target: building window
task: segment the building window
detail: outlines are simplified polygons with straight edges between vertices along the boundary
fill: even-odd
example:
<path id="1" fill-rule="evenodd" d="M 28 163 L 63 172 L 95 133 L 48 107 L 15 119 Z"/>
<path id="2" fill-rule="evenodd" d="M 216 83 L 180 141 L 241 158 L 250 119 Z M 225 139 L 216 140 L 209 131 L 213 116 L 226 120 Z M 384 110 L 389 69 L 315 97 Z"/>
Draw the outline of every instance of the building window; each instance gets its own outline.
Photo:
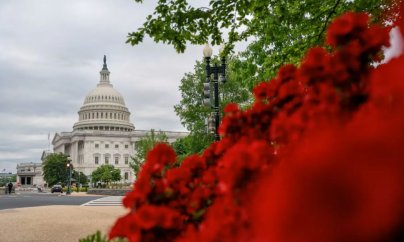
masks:
<path id="1" fill-rule="evenodd" d="M 119 145 L 117 144 L 115 144 L 115 148 L 119 148 Z"/>
<path id="2" fill-rule="evenodd" d="M 105 157 L 105 164 L 109 164 L 109 157 Z"/>
<path id="3" fill-rule="evenodd" d="M 95 144 L 95 148 L 99 148 L 99 144 Z"/>
<path id="4" fill-rule="evenodd" d="M 105 144 L 105 148 L 109 148 L 109 144 Z"/>
<path id="5" fill-rule="evenodd" d="M 128 157 L 126 155 L 125 160 L 125 164 L 128 164 Z"/>
<path id="6" fill-rule="evenodd" d="M 119 164 L 119 157 L 117 155 L 115 158 L 115 164 Z"/>
<path id="7" fill-rule="evenodd" d="M 130 146 L 128 144 L 125 144 L 125 149 L 126 149 Z"/>
<path id="8" fill-rule="evenodd" d="M 95 157 L 95 164 L 99 164 L 99 157 Z"/>
<path id="9" fill-rule="evenodd" d="M 124 177 L 125 180 L 128 180 L 129 178 L 129 173 L 127 172 L 125 172 Z"/>

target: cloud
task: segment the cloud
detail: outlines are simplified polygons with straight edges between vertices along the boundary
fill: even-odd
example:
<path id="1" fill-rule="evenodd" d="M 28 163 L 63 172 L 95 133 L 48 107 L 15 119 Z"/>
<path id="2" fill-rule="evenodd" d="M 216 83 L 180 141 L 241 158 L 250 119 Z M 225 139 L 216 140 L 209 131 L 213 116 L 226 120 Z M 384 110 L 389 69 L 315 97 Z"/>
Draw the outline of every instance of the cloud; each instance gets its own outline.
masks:
<path id="1" fill-rule="evenodd" d="M 0 168 L 15 171 L 16 164 L 20 162 L 39 162 L 42 151 L 48 149 L 49 145 L 47 136 L 50 131 L 52 140 L 54 132 L 71 131 L 73 125 L 78 119 L 78 111 L 83 103 L 85 96 L 99 83 L 99 72 L 102 66 L 102 57 L 106 53 L 108 66 L 111 73 L 111 81 L 115 88 L 122 94 L 131 114 L 131 120 L 138 129 L 148 129 L 184 131 L 179 119 L 174 113 L 173 106 L 181 100 L 178 87 L 184 73 L 192 71 L 195 61 L 201 58 L 201 46 L 190 47 L 185 54 L 177 54 L 173 47 L 155 43 L 146 37 L 143 44 L 133 47 L 125 43 L 127 34 L 139 28 L 147 15 L 153 11 L 154 1 L 148 1 L 140 5 L 128 0 L 93 0 L 83 1 L 79 0 L 65 1 L 41 0 L 36 1 L 24 0 L 17 1 L 5 0 L 0 2 L 0 88 Z"/>
<path id="2" fill-rule="evenodd" d="M 386 57 L 384 61 L 383 62 L 385 63 L 389 61 L 391 59 L 400 55 L 404 51 L 403 38 L 399 28 L 397 26 L 390 31 L 390 41 L 391 45 L 390 47 L 385 49 L 385 55 Z"/>

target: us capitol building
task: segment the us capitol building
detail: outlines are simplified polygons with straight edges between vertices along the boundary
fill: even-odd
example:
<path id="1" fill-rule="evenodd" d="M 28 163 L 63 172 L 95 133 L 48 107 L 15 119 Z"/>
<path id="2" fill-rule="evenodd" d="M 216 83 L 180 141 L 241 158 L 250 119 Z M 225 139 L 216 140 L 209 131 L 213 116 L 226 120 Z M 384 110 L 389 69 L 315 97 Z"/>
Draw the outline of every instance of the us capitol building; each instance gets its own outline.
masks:
<path id="1" fill-rule="evenodd" d="M 104 164 L 111 164 L 116 168 L 121 169 L 122 182 L 133 182 L 135 178 L 133 170 L 129 165 L 131 158 L 135 153 L 135 143 L 151 131 L 139 130 L 135 130 L 135 126 L 130 121 L 130 113 L 121 94 L 115 90 L 110 82 L 110 72 L 107 67 L 105 55 L 104 62 L 102 70 L 100 72 L 100 80 L 95 89 L 89 92 L 85 98 L 83 104 L 78 113 L 79 117 L 77 122 L 73 125 L 73 132 L 66 132 L 56 133 L 52 141 L 53 149 L 55 153 L 63 153 L 69 155 L 75 170 L 84 174 L 91 178 L 91 174 L 95 169 Z M 167 135 L 169 144 L 173 142 L 177 139 L 186 136 L 188 132 L 180 132 L 162 131 Z"/>

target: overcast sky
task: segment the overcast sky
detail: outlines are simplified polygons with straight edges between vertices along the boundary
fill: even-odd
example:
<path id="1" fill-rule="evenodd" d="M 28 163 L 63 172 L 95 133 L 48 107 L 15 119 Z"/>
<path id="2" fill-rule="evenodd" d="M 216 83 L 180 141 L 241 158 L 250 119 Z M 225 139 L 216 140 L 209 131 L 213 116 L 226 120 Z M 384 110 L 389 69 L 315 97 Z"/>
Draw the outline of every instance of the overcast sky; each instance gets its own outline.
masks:
<path id="1" fill-rule="evenodd" d="M 78 112 L 88 92 L 95 88 L 99 80 L 99 72 L 102 67 L 103 54 L 107 55 L 107 61 L 111 83 L 123 96 L 131 114 L 131 120 L 137 129 L 149 130 L 150 128 L 174 131 L 186 131 L 175 114 L 172 107 L 180 101 L 179 83 L 184 73 L 192 71 L 195 61 L 202 58 L 202 46 L 189 46 L 185 54 L 177 54 L 172 46 L 157 44 L 147 38 L 143 44 L 133 47 L 125 43 L 128 32 L 135 31 L 143 23 L 145 16 L 154 10 L 154 1 L 147 1 L 143 4 L 138 4 L 131 0 L 74 0 L 66 1 L 44 0 L 0 0 L 0 7 L 0 172 L 4 170 L 14 172 L 17 163 L 26 162 L 39 162 L 42 151 L 48 149 L 48 132 L 51 140 L 55 132 L 72 131 L 72 126 L 78 119 Z M 207 1 L 198 1 L 202 4 Z"/>
<path id="2" fill-rule="evenodd" d="M 189 46 L 185 54 L 177 54 L 172 46 L 157 44 L 146 38 L 144 43 L 135 47 L 125 44 L 127 33 L 134 31 L 143 23 L 145 16 L 153 11 L 155 1 L 148 0 L 143 4 L 138 4 L 131 0 L 74 0 L 66 1 L 44 0 L 0 0 L 0 172 L 4 170 L 14 172 L 17 163 L 26 162 L 39 162 L 42 151 L 49 148 L 48 133 L 51 140 L 56 132 L 72 131 L 72 126 L 78 119 L 78 112 L 88 92 L 95 88 L 99 80 L 99 72 L 102 67 L 103 54 L 107 55 L 107 61 L 111 83 L 123 96 L 131 114 L 131 120 L 137 129 L 146 130 L 153 128 L 158 130 L 185 131 L 172 107 L 180 101 L 179 85 L 184 73 L 192 71 L 195 60 L 201 60 L 203 46 Z M 195 0 L 191 3 L 203 6 L 209 2 L 206 0 Z M 398 52 L 393 48 L 390 53 Z"/>

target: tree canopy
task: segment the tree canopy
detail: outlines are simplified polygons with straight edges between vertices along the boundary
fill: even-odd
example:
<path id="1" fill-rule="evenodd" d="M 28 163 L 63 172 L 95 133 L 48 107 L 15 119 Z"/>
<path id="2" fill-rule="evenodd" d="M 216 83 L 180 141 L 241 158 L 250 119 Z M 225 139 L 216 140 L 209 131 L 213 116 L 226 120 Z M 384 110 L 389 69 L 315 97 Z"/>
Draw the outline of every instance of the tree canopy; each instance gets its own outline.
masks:
<path id="1" fill-rule="evenodd" d="M 207 120 L 211 115 L 212 109 L 203 104 L 203 84 L 206 80 L 205 63 L 197 61 L 194 67 L 194 71 L 185 74 L 181 81 L 180 87 L 181 95 L 182 97 L 180 103 L 174 106 L 174 109 L 182 124 L 191 132 L 189 136 L 177 140 L 173 145 L 177 155 L 184 157 L 188 155 L 198 153 L 205 149 L 213 140 L 213 136 L 207 133 Z M 229 59 L 227 67 L 226 83 L 221 83 L 219 87 L 221 95 L 220 98 L 221 111 L 227 103 L 233 102 L 248 105 L 249 100 L 251 100 L 251 95 L 248 89 L 242 86 L 235 77 L 235 59 Z M 213 59 L 212 62 L 218 61 L 217 59 Z"/>
<path id="2" fill-rule="evenodd" d="M 219 45 L 225 41 L 231 44 L 252 37 L 263 40 L 267 43 L 271 42 L 277 46 L 286 46 L 295 42 L 309 42 L 321 44 L 325 30 L 332 18 L 347 10 L 358 11 L 366 11 L 378 19 L 380 15 L 380 9 L 387 9 L 389 0 L 326 0 L 322 1 L 312 0 L 294 0 L 290 1 L 282 0 L 210 0 L 208 6 L 197 6 L 186 0 L 174 0 L 168 1 L 164 0 L 157 3 L 153 13 L 148 15 L 143 25 L 134 32 L 129 33 L 127 41 L 134 45 L 142 42 L 145 35 L 150 36 L 154 41 L 167 43 L 173 45 L 178 52 L 183 52 L 186 48 L 186 44 L 203 44 L 209 41 L 214 45 Z M 134 0 L 139 3 L 144 0 Z"/>
<path id="3" fill-rule="evenodd" d="M 76 170 L 72 175 L 72 179 L 73 178 L 80 184 L 84 185 L 88 183 L 88 177 L 82 172 Z"/>
<path id="4" fill-rule="evenodd" d="M 68 156 L 61 153 L 54 153 L 47 156 L 43 163 L 43 169 L 44 179 L 48 184 L 48 186 L 51 186 L 55 184 L 60 183 L 65 184 L 68 178 L 68 172 L 67 168 L 68 160 Z"/>
<path id="5" fill-rule="evenodd" d="M 109 183 L 115 181 L 120 181 L 121 179 L 121 177 L 120 170 L 116 168 L 112 165 L 108 164 L 103 164 L 105 165 L 102 165 L 92 172 L 92 181 L 93 183 L 100 182 Z"/>
<path id="6" fill-rule="evenodd" d="M 0 187 L 6 186 L 9 182 L 16 182 L 16 174 L 12 174 L 10 172 L 8 176 L 4 176 L 0 177 Z"/>
<path id="7" fill-rule="evenodd" d="M 274 76 L 277 69 L 282 65 L 288 63 L 298 63 L 309 47 L 317 45 L 322 45 L 327 27 L 331 19 L 347 11 L 365 11 L 371 14 L 375 22 L 381 18 L 382 10 L 387 9 L 389 0 L 293 0 L 289 1 L 283 0 L 210 0 L 208 6 L 197 6 L 192 1 L 178 0 L 158 1 L 153 13 L 148 15 L 143 25 L 134 32 L 128 33 L 127 42 L 133 45 L 141 43 L 146 35 L 150 37 L 156 42 L 163 42 L 171 45 L 179 52 L 184 52 L 188 44 L 203 44 L 209 42 L 215 46 L 226 42 L 226 52 L 231 51 L 237 42 L 248 41 L 249 45 L 238 57 L 238 80 L 251 89 L 259 81 L 266 80 Z M 139 3 L 143 0 L 134 0 Z"/>
<path id="8" fill-rule="evenodd" d="M 133 45 L 141 43 L 146 35 L 156 42 L 162 42 L 171 45 L 179 52 L 184 52 L 189 44 L 198 45 L 208 43 L 215 45 L 226 43 L 224 54 L 230 54 L 228 59 L 228 83 L 221 86 L 221 92 L 225 94 L 221 101 L 222 107 L 229 102 L 234 102 L 246 106 L 253 101 L 250 95 L 245 94 L 244 90 L 250 90 L 259 82 L 273 78 L 280 66 L 288 63 L 297 64 L 309 47 L 323 45 L 326 28 L 333 18 L 347 11 L 367 11 L 372 17 L 372 21 L 387 23 L 386 19 L 382 19 L 384 9 L 388 11 L 391 0 L 298 0 L 212 0 L 205 2 L 206 6 L 197 6 L 194 1 L 180 0 L 164 1 L 156 2 L 154 12 L 146 17 L 144 24 L 134 32 L 128 33 L 127 42 Z M 203 82 L 206 78 L 203 63 L 197 62 L 193 73 L 186 73 L 181 82 L 180 89 L 182 96 L 181 101 L 174 108 L 182 123 L 191 133 L 188 137 L 178 140 L 174 145 L 176 152 L 181 156 L 202 151 L 212 141 L 206 133 L 206 119 L 210 116 L 211 109 L 202 105 Z M 235 43 L 247 41 L 247 47 L 239 53 L 233 54 Z M 143 0 L 134 0 L 141 3 Z"/>

